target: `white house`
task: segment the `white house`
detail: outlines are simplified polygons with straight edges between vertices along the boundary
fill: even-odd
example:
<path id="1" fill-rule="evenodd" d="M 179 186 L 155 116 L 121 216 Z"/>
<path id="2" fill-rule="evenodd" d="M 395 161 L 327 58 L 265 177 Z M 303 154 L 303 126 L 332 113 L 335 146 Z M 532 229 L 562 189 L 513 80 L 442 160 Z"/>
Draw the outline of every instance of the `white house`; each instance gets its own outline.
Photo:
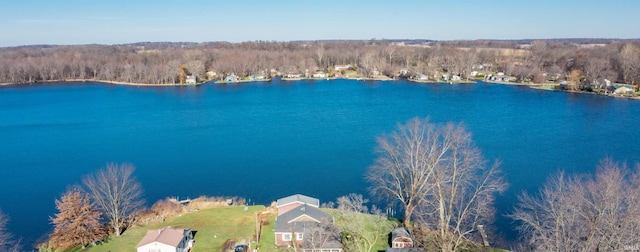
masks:
<path id="1" fill-rule="evenodd" d="M 326 78 L 326 74 L 323 72 L 316 72 L 312 74 L 312 77 L 315 78 Z"/>
<path id="2" fill-rule="evenodd" d="M 620 87 L 616 89 L 615 88 L 614 94 L 629 94 L 633 93 L 634 90 L 631 88 L 623 86 L 624 87 Z"/>
<path id="3" fill-rule="evenodd" d="M 193 245 L 193 233 L 191 229 L 175 229 L 168 227 L 157 230 L 148 230 L 146 235 L 142 239 L 136 246 L 138 252 L 188 252 Z"/>
<path id="4" fill-rule="evenodd" d="M 346 64 L 348 65 L 335 65 L 334 67 L 335 71 L 347 70 L 348 69 L 352 67 L 352 65 L 350 64 Z"/>
<path id="5" fill-rule="evenodd" d="M 186 78 L 186 84 L 196 84 L 196 77 L 193 75 L 187 75 Z"/>

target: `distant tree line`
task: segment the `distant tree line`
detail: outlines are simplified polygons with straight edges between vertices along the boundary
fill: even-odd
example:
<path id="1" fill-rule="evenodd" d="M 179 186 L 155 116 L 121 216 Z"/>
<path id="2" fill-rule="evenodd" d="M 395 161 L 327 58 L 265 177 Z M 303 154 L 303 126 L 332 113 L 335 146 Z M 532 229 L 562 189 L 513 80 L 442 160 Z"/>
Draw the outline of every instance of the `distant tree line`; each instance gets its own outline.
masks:
<path id="1" fill-rule="evenodd" d="M 468 77 L 475 69 L 487 72 L 501 72 L 514 77 L 520 82 L 570 81 L 572 89 L 589 90 L 601 88 L 606 80 L 637 85 L 640 81 L 640 41 L 631 40 L 584 39 L 562 40 L 484 40 L 462 41 L 398 40 L 378 40 L 356 41 L 343 40 L 321 41 L 298 41 L 286 42 L 258 41 L 235 43 L 220 42 L 192 43 L 148 42 L 119 45 L 31 46 L 0 48 L 0 83 L 30 83 L 44 81 L 75 80 L 88 80 L 159 84 L 175 84 L 184 82 L 184 74 L 192 75 L 202 82 L 232 74 L 243 76 L 259 75 L 270 76 L 276 73 L 301 73 L 330 70 L 335 65 L 353 65 L 360 76 L 384 75 L 395 78 L 421 74 L 432 76 L 447 73 Z M 216 73 L 215 77 L 206 73 L 210 71 Z"/>

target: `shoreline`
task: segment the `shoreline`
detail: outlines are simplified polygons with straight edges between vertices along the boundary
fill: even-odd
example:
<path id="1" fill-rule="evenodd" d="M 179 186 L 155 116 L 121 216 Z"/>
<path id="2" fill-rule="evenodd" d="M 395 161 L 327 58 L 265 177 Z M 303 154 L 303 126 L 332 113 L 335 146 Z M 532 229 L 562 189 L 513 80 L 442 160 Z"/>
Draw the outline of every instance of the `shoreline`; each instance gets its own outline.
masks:
<path id="1" fill-rule="evenodd" d="M 17 86 L 24 85 L 43 84 L 66 83 L 82 83 L 91 82 L 103 84 L 121 85 L 130 86 L 155 87 L 160 87 L 164 86 L 168 87 L 181 86 L 196 86 L 204 84 L 209 82 L 198 83 L 194 84 L 181 84 L 177 83 L 173 84 L 160 84 L 144 83 L 140 83 L 117 81 L 100 80 L 92 79 L 65 79 L 61 80 L 51 80 L 41 81 L 26 83 L 0 83 L 0 86 Z"/>
<path id="2" fill-rule="evenodd" d="M 287 81 L 318 80 L 326 80 L 328 81 L 337 80 L 374 81 L 394 81 L 405 80 L 413 83 L 436 84 L 442 83 L 447 84 L 477 84 L 477 81 L 501 85 L 522 86 L 526 86 L 530 88 L 546 91 L 552 91 L 572 93 L 596 95 L 617 98 L 623 98 L 627 99 L 640 100 L 640 96 L 629 96 L 608 94 L 604 94 L 570 90 L 556 90 L 548 87 L 558 86 L 560 84 L 554 83 L 521 83 L 497 81 L 493 81 L 481 79 L 454 81 L 446 81 L 422 80 L 401 79 L 381 78 L 375 77 L 371 78 L 339 77 L 331 77 L 329 78 L 280 78 L 280 80 Z M 146 87 L 170 87 L 193 86 L 197 86 L 209 83 L 218 84 L 225 84 L 263 82 L 270 82 L 273 78 L 268 79 L 254 80 L 241 80 L 233 82 L 221 81 L 210 81 L 193 84 L 164 84 L 138 83 L 118 81 L 113 81 L 89 79 L 75 79 L 53 80 L 41 81 L 29 83 L 7 83 L 9 82 L 0 83 L 0 87 L 11 86 L 31 85 L 36 84 L 72 83 L 81 83 L 92 82 L 101 84 Z"/>

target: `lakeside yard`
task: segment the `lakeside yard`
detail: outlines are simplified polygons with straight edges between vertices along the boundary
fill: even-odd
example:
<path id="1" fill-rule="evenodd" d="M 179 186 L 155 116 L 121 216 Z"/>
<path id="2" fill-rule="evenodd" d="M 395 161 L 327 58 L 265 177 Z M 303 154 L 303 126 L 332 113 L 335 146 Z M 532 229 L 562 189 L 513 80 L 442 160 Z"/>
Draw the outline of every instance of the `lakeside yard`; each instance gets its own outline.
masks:
<path id="1" fill-rule="evenodd" d="M 195 252 L 206 251 L 222 251 L 222 248 L 227 240 L 231 240 L 238 241 L 242 240 L 251 241 L 251 249 L 268 252 L 289 251 L 285 248 L 276 248 L 274 231 L 276 214 L 274 213 L 266 216 L 262 229 L 260 242 L 256 244 L 254 235 L 256 228 L 256 214 L 266 209 L 263 205 L 257 206 L 250 206 L 245 210 L 245 206 L 220 207 L 210 208 L 183 214 L 179 216 L 168 219 L 163 222 L 153 224 L 141 227 L 134 227 L 126 231 L 120 237 L 111 237 L 102 244 L 83 249 L 78 247 L 62 251 L 69 252 L 96 252 L 119 251 L 136 251 L 136 246 L 149 229 L 161 229 L 165 227 L 180 228 L 189 228 L 196 231 L 194 238 L 195 242 L 191 251 Z M 387 240 L 381 240 L 375 247 L 376 251 L 383 250 L 387 247 Z"/>
<path id="2" fill-rule="evenodd" d="M 160 229 L 165 227 L 180 228 L 189 228 L 197 232 L 194 237 L 195 241 L 192 251 L 196 252 L 201 251 L 219 251 L 228 238 L 238 241 L 243 239 L 248 241 L 253 240 L 256 224 L 256 213 L 264 209 L 264 206 L 249 206 L 245 212 L 245 206 L 234 206 L 232 207 L 222 207 L 205 209 L 180 215 L 162 222 L 142 227 L 134 227 L 126 231 L 119 237 L 111 237 L 105 243 L 84 249 L 78 248 L 66 250 L 67 252 L 82 251 L 92 252 L 113 251 L 136 251 L 136 246 L 149 229 Z M 278 251 L 273 249 L 274 237 L 272 230 L 273 223 L 276 219 L 274 214 L 269 221 L 270 225 L 263 228 L 263 232 L 264 238 L 261 242 L 261 251 Z M 252 242 L 251 247 L 255 248 L 256 244 Z"/>

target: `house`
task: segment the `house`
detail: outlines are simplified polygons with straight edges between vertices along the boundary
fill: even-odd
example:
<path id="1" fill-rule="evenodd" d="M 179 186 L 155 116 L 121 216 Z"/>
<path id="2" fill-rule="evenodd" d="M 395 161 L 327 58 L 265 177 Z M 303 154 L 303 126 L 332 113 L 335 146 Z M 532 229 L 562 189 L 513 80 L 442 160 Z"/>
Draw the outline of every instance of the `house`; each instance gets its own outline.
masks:
<path id="1" fill-rule="evenodd" d="M 620 94 L 618 95 L 625 94 L 629 94 L 633 93 L 634 90 L 633 89 L 628 87 L 622 86 L 623 87 L 616 88 L 614 92 L 614 94 Z"/>
<path id="2" fill-rule="evenodd" d="M 471 71 L 470 74 L 471 77 L 475 77 L 478 76 L 479 72 L 477 71 Z"/>
<path id="3" fill-rule="evenodd" d="M 406 228 L 402 227 L 397 227 L 399 228 L 394 229 L 391 234 L 391 248 L 409 248 L 413 247 L 413 239 L 409 232 Z"/>
<path id="4" fill-rule="evenodd" d="M 333 217 L 319 209 L 319 200 L 305 195 L 298 194 L 279 199 L 276 204 L 278 211 L 278 215 L 276 218 L 274 231 L 275 235 L 275 245 L 279 247 L 287 247 L 296 246 L 302 249 L 303 252 L 342 252 L 342 245 L 340 241 L 339 235 L 332 233 L 331 229 L 327 229 L 328 226 L 333 225 Z"/>
<path id="5" fill-rule="evenodd" d="M 300 78 L 303 76 L 299 73 L 289 73 L 284 77 L 289 78 Z"/>
<path id="6" fill-rule="evenodd" d="M 326 78 L 326 74 L 323 72 L 316 72 L 312 74 L 312 77 L 315 78 Z"/>
<path id="7" fill-rule="evenodd" d="M 462 78 L 458 75 L 452 75 L 451 80 L 456 81 L 460 81 L 461 79 Z"/>
<path id="8" fill-rule="evenodd" d="M 351 64 L 347 64 L 345 65 L 335 65 L 334 67 L 335 71 L 347 70 L 348 69 L 352 67 L 352 65 Z"/>
<path id="9" fill-rule="evenodd" d="M 193 245 L 193 231 L 190 229 L 177 229 L 166 227 L 166 228 L 155 230 L 148 230 L 146 234 L 136 246 L 138 252 L 186 252 L 190 250 Z"/>
<path id="10" fill-rule="evenodd" d="M 228 76 L 224 79 L 228 82 L 236 82 L 240 79 L 239 78 L 237 75 L 233 74 L 232 74 Z"/>
<path id="11" fill-rule="evenodd" d="M 511 79 L 510 77 L 506 76 L 490 76 L 489 75 L 488 80 L 493 81 L 509 82 Z"/>
<path id="12" fill-rule="evenodd" d="M 403 227 L 398 227 L 391 232 L 390 247 L 385 250 L 388 252 L 413 252 L 424 251 L 424 248 L 420 248 L 414 247 L 413 237 L 407 229 Z"/>
<path id="13" fill-rule="evenodd" d="M 317 208 L 319 207 L 319 200 L 305 195 L 300 194 L 297 194 L 286 197 L 277 200 L 276 205 L 278 212 L 278 216 L 282 215 L 292 209 L 305 204 Z"/>
<path id="14" fill-rule="evenodd" d="M 187 74 L 185 83 L 188 84 L 196 84 L 196 77 L 193 75 L 188 75 Z"/>
<path id="15" fill-rule="evenodd" d="M 419 80 L 424 81 L 428 80 L 428 76 L 424 74 L 420 74 L 417 78 Z"/>

